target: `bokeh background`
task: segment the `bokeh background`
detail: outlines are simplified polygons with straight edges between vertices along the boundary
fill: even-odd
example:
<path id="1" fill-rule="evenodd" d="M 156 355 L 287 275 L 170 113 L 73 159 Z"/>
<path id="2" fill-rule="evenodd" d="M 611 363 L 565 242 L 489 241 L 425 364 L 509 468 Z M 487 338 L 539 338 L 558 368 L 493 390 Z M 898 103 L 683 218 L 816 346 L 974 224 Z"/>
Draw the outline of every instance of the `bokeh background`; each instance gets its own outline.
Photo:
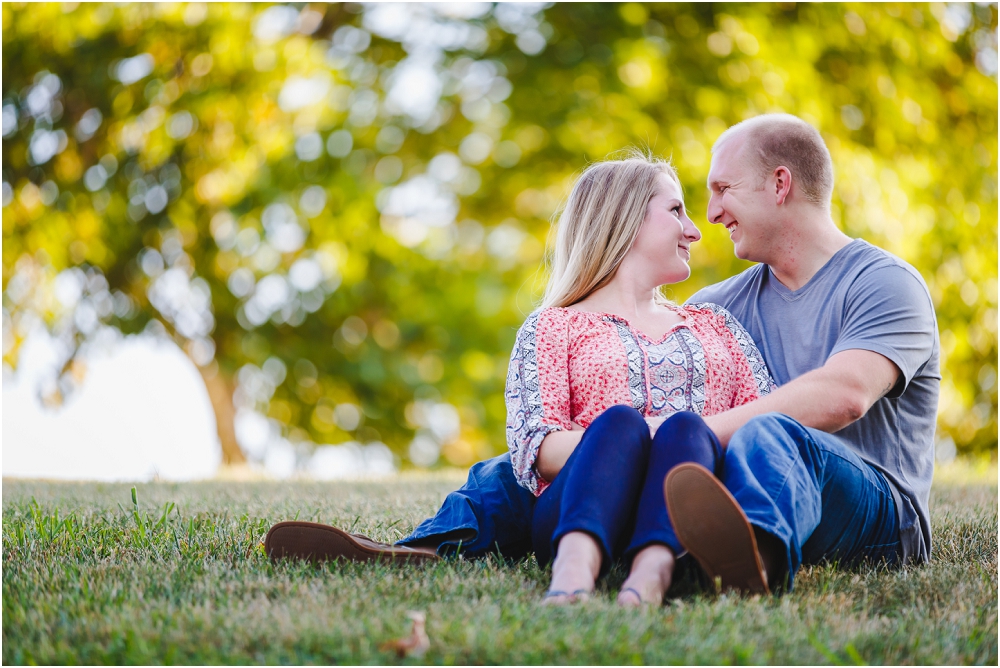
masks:
<path id="1" fill-rule="evenodd" d="M 83 452 L 101 468 L 102 436 L 123 428 L 136 452 L 156 434 L 175 447 L 177 478 L 190 458 L 177 425 L 206 424 L 218 462 L 275 476 L 385 472 L 409 467 L 465 466 L 505 450 L 503 384 L 515 331 L 541 294 L 549 220 L 584 165 L 626 146 L 646 147 L 676 162 L 693 216 L 706 236 L 694 251 L 692 279 L 667 291 L 676 300 L 742 269 L 725 234 L 704 222 L 710 144 L 730 124 L 768 110 L 796 113 L 821 129 L 837 167 L 833 215 L 844 230 L 898 254 L 924 274 L 937 310 L 944 357 L 937 457 L 997 457 L 997 4 L 301 4 L 3 4 L 2 113 L 4 463 L 46 430 L 23 421 L 32 401 L 48 419 L 72 411 L 103 418 L 61 443 L 66 453 Z M 188 403 L 157 399 L 172 373 L 188 384 Z M 118 376 L 97 372 L 109 355 L 117 355 Z"/>

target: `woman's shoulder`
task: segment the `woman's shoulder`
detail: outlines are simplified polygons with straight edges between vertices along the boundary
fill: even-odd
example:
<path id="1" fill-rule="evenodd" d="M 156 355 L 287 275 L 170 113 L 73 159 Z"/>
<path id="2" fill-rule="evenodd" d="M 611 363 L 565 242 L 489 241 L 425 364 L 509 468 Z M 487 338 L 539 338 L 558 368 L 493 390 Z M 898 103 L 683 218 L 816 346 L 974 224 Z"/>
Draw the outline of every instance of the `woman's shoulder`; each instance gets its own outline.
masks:
<path id="1" fill-rule="evenodd" d="M 562 322 L 584 323 L 589 322 L 599 322 L 603 320 L 605 314 L 583 310 L 571 307 L 544 307 L 535 310 L 527 317 L 536 321 L 543 320 Z"/>
<path id="2" fill-rule="evenodd" d="M 579 332 L 586 331 L 595 326 L 603 323 L 603 314 L 579 310 L 568 307 L 543 307 L 537 309 L 529 314 L 519 329 L 520 333 L 543 334 L 555 331 L 563 332 L 570 337 Z"/>

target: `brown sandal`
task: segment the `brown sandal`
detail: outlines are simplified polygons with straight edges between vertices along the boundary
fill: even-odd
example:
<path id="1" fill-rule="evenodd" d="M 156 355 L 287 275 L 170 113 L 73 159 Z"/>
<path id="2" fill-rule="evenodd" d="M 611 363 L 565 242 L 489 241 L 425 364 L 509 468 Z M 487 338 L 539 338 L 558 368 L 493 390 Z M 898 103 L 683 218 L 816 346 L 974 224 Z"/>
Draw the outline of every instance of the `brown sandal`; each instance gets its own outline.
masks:
<path id="1" fill-rule="evenodd" d="M 302 521 L 283 521 L 272 526 L 264 541 L 265 553 L 273 560 L 284 558 L 297 558 L 316 562 L 339 558 L 357 562 L 378 561 L 396 563 L 420 563 L 441 559 L 433 548 L 414 548 L 380 543 L 362 535 L 349 533 L 329 525 Z"/>

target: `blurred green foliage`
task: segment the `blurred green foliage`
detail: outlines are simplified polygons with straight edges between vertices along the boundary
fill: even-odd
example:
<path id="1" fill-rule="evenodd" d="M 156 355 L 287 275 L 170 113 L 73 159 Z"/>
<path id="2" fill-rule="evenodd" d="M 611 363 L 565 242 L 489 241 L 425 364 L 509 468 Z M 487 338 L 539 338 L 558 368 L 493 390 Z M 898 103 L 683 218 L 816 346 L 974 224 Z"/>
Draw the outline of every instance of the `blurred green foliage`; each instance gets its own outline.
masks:
<path id="1" fill-rule="evenodd" d="M 60 344 L 62 366 L 46 393 L 58 397 L 80 380 L 73 361 L 109 331 L 159 333 L 175 339 L 210 381 L 221 382 L 239 410 L 264 412 L 304 454 L 313 443 L 382 442 L 414 463 L 466 465 L 505 449 L 503 385 L 513 334 L 540 294 L 549 221 L 582 166 L 636 144 L 674 157 L 693 212 L 704 211 L 711 143 L 728 125 L 758 113 L 781 110 L 799 115 L 820 128 L 833 154 L 837 177 L 833 212 L 844 229 L 905 258 L 924 274 L 936 305 L 944 354 L 939 446 L 995 456 L 997 443 L 997 4 L 542 4 L 455 5 L 3 4 L 3 363 L 16 368 L 21 342 L 41 322 Z M 667 290 L 676 300 L 742 269 L 724 232 L 704 225 L 690 280 Z"/>

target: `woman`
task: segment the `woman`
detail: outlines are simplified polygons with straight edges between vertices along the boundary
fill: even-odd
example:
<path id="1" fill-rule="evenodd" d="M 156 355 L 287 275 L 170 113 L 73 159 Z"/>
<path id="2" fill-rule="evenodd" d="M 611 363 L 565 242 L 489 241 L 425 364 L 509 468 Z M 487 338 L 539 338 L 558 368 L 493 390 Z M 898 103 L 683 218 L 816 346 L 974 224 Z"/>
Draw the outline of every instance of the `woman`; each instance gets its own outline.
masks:
<path id="1" fill-rule="evenodd" d="M 508 441 L 517 481 L 537 495 L 533 519 L 533 544 L 542 566 L 555 555 L 546 603 L 562 604 L 586 597 L 613 561 L 624 558 L 632 566 L 618 598 L 620 605 L 659 604 L 670 584 L 676 558 L 683 550 L 671 527 L 663 495 L 663 480 L 670 468 L 683 461 L 694 461 L 716 471 L 722 448 L 697 415 L 711 415 L 756 399 L 774 387 L 759 352 L 744 329 L 722 307 L 706 304 L 676 306 L 663 297 L 660 286 L 685 280 L 689 275 L 690 246 L 702 237 L 685 211 L 682 190 L 674 169 L 663 160 L 635 156 L 591 165 L 578 180 L 559 219 L 552 271 L 541 308 L 530 315 L 518 332 L 507 379 Z"/>

